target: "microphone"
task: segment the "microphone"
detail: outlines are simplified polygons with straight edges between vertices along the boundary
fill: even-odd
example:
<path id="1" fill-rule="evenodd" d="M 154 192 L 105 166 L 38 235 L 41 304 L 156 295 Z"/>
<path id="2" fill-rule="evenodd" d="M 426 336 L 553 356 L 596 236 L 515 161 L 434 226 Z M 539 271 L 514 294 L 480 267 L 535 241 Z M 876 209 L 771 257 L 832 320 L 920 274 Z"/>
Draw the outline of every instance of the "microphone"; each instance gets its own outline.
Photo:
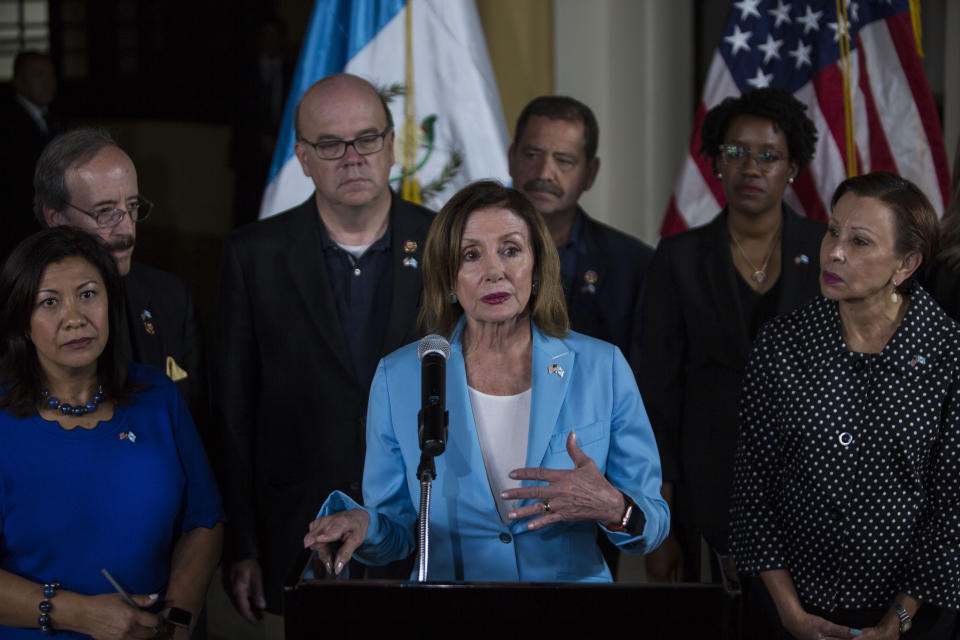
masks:
<path id="1" fill-rule="evenodd" d="M 437 456 L 444 452 L 447 438 L 448 414 L 445 408 L 445 365 L 450 352 L 450 344 L 444 337 L 431 333 L 420 340 L 417 350 L 422 372 L 421 383 L 421 409 L 418 415 L 418 435 L 420 447 L 424 455 Z"/>

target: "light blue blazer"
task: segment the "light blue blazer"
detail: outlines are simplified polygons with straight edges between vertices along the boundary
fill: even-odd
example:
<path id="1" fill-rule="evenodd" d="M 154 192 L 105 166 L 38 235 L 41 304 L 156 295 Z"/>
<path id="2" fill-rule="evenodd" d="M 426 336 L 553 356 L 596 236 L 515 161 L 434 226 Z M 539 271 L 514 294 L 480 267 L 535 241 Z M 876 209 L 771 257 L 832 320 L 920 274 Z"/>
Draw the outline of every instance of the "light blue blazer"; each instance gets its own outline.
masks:
<path id="1" fill-rule="evenodd" d="M 614 345 L 572 332 L 563 340 L 546 336 L 533 326 L 531 414 L 526 466 L 559 469 L 574 468 L 564 445 L 571 430 L 576 430 L 578 444 L 613 485 L 631 497 L 647 519 L 640 536 L 604 531 L 614 544 L 628 553 L 646 553 L 657 547 L 669 531 L 669 509 L 661 497 L 661 469 L 655 440 L 629 364 Z M 429 580 L 434 581 L 611 581 L 611 574 L 595 541 L 597 522 L 561 522 L 537 531 L 526 531 L 526 520 L 505 525 L 500 519 L 485 469 L 469 397 L 461 340 L 464 323 L 462 319 L 451 338 L 451 350 L 446 369 L 447 403 L 450 419 L 446 451 L 436 458 L 437 479 L 433 483 L 430 522 Z M 363 494 L 370 521 L 366 539 L 353 556 L 364 563 L 379 565 L 405 557 L 415 550 L 415 534 L 420 488 L 416 473 L 420 458 L 417 417 L 419 409 L 421 371 L 414 343 L 392 353 L 379 363 L 369 396 Z M 343 493 L 335 492 L 323 503 L 320 516 L 359 506 Z"/>

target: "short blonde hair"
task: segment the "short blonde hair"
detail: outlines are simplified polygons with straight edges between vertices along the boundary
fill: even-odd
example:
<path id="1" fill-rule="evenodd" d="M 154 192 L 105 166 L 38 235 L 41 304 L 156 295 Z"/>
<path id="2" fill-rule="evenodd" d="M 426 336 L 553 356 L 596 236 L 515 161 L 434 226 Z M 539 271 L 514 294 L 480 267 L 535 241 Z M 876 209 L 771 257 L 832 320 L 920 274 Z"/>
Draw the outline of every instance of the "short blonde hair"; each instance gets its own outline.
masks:
<path id="1" fill-rule="evenodd" d="M 564 337 L 570 328 L 561 281 L 559 257 L 548 230 L 542 218 L 527 198 L 520 192 L 494 181 L 479 181 L 464 187 L 449 200 L 434 220 L 430 228 L 425 245 L 423 274 L 424 292 L 418 323 L 422 333 L 437 333 L 449 338 L 464 311 L 458 303 L 451 302 L 450 294 L 454 291 L 461 263 L 461 239 L 469 216 L 477 210 L 493 207 L 508 209 L 520 217 L 527 225 L 534 258 L 533 278 L 537 285 L 528 303 L 528 309 L 537 327 L 544 333 L 553 337 Z"/>

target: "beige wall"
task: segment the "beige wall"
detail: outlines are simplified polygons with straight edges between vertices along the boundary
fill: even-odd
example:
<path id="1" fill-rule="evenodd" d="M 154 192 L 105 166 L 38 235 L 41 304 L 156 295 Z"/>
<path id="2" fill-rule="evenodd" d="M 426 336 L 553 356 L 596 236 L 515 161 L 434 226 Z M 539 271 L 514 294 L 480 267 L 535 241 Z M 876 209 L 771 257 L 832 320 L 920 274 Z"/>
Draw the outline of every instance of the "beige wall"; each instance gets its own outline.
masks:
<path id="1" fill-rule="evenodd" d="M 595 185 L 581 200 L 587 212 L 654 245 L 678 170 L 686 153 L 696 98 L 693 85 L 693 0 L 665 2 L 626 0 L 604 0 L 593 2 L 574 0 L 554 0 L 556 92 L 572 95 L 592 106 L 599 121 L 601 168 Z"/>

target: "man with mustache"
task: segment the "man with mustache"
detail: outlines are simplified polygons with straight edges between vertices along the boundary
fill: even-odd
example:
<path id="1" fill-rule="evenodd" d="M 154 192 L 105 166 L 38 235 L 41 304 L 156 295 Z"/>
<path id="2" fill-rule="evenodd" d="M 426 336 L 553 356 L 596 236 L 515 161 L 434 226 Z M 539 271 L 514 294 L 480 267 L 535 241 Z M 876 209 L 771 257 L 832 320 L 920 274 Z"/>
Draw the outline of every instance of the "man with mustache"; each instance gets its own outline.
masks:
<path id="1" fill-rule="evenodd" d="M 415 323 L 420 299 L 422 250 L 433 213 L 399 198 L 389 187 L 389 174 L 394 161 L 394 128 L 390 110 L 369 82 L 348 74 L 332 74 L 307 89 L 294 113 L 295 152 L 303 171 L 315 185 L 315 191 L 301 206 L 233 231 L 226 240 L 220 277 L 213 391 L 216 417 L 224 447 L 221 487 L 228 516 L 224 564 L 225 587 L 239 613 L 253 623 L 266 611 L 275 615 L 281 612 L 282 582 L 294 568 L 306 526 L 330 492 L 339 489 L 360 501 L 368 390 L 379 358 L 417 338 Z M 280 620 L 269 615 L 265 617 L 268 636 Z"/>
<path id="2" fill-rule="evenodd" d="M 599 132 L 597 122 L 591 108 L 576 99 L 564 96 L 540 96 L 529 103 L 520 114 L 509 151 L 509 171 L 515 187 L 528 197 L 545 220 L 558 251 L 568 314 L 572 330 L 616 344 L 636 371 L 636 363 L 632 361 L 632 341 L 639 337 L 644 278 L 654 250 L 635 238 L 591 218 L 578 204 L 579 197 L 591 187 L 599 170 L 600 159 L 596 156 Z M 597 539 L 612 573 L 616 578 L 619 551 L 601 534 Z"/>
<path id="3" fill-rule="evenodd" d="M 616 344 L 627 358 L 631 358 L 631 341 L 639 332 L 639 306 L 641 302 L 644 278 L 653 250 L 639 240 L 591 218 L 578 204 L 579 197 L 591 187 L 599 170 L 600 160 L 596 155 L 599 135 L 596 118 L 589 107 L 575 99 L 564 96 L 541 96 L 529 103 L 518 118 L 514 140 L 509 150 L 509 170 L 515 187 L 526 195 L 545 219 L 560 256 L 562 278 L 572 330 Z"/>
<path id="4" fill-rule="evenodd" d="M 82 127 L 60 134 L 46 146 L 38 159 L 34 177 L 34 212 L 41 225 L 47 227 L 70 226 L 99 236 L 111 250 L 124 284 L 125 312 L 117 335 L 127 359 L 158 368 L 175 381 L 202 436 L 208 437 L 209 410 L 201 326 L 194 301 L 183 281 L 169 273 L 132 261 L 138 221 L 148 216 L 153 205 L 139 194 L 137 175 L 133 162 L 104 129 Z"/>

